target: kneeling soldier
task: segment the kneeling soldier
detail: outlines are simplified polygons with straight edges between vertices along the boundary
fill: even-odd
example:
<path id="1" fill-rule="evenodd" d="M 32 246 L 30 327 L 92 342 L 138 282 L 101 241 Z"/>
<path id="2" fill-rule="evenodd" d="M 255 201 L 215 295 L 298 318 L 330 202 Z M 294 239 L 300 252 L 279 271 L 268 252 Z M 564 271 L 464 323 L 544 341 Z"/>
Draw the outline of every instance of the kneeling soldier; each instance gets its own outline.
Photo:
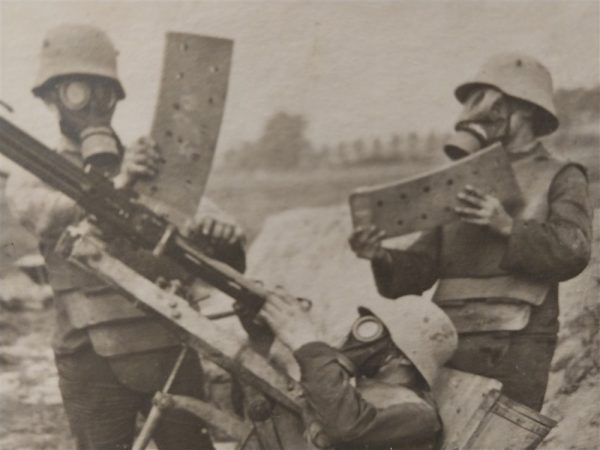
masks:
<path id="1" fill-rule="evenodd" d="M 316 329 L 307 312 L 296 299 L 282 292 L 277 292 L 270 296 L 261 313 L 281 341 L 292 350 L 301 370 L 301 381 L 306 393 L 307 402 L 320 426 L 307 428 L 309 437 L 317 447 L 332 446 L 345 449 L 436 449 L 441 442 L 442 426 L 430 390 L 442 365 L 450 358 L 457 345 L 457 334 L 449 318 L 434 304 L 416 297 L 406 298 L 400 305 L 374 299 L 358 309 L 360 314 L 341 348 L 334 348 L 319 339 Z"/>

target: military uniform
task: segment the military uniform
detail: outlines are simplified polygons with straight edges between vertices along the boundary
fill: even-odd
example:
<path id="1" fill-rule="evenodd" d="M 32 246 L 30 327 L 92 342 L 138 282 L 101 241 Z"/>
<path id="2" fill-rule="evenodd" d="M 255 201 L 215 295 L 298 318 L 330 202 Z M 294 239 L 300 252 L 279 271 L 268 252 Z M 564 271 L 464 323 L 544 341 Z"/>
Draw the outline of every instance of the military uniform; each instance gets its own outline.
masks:
<path id="1" fill-rule="evenodd" d="M 385 249 L 372 262 L 372 268 L 379 293 L 391 299 L 410 294 L 420 294 L 439 281 L 433 300 L 443 308 L 453 321 L 459 333 L 459 347 L 449 364 L 454 368 L 500 380 L 506 395 L 538 411 L 542 406 L 558 332 L 558 283 L 576 276 L 585 268 L 590 258 L 592 233 L 592 210 L 589 198 L 586 171 L 580 165 L 560 160 L 552 156 L 536 138 L 556 131 L 559 124 L 553 100 L 552 78 L 548 70 L 536 59 L 522 53 L 503 53 L 488 58 L 474 78 L 456 87 L 455 96 L 464 106 L 455 128 L 456 132 L 443 149 L 452 160 L 473 153 L 492 142 L 500 140 L 507 148 L 507 154 L 522 194 L 522 203 L 507 211 L 494 211 L 496 215 L 510 217 L 513 226 L 508 232 L 473 221 L 472 213 L 477 219 L 490 212 L 463 192 L 459 198 L 471 208 L 456 208 L 461 220 L 422 234 L 414 244 L 405 250 Z"/>
<path id="2" fill-rule="evenodd" d="M 66 228 L 83 218 L 83 212 L 74 201 L 29 174 L 18 171 L 9 176 L 6 193 L 12 211 L 25 227 L 38 237 L 40 250 L 45 260 L 55 300 L 56 326 L 52 344 L 59 376 L 59 385 L 70 424 L 79 449 L 131 448 L 137 413 L 149 411 L 154 393 L 162 388 L 181 350 L 181 338 L 163 319 L 137 308 L 118 290 L 100 278 L 70 263 L 55 251 L 57 240 Z M 44 41 L 39 77 L 32 92 L 58 109 L 63 140 L 56 151 L 79 167 L 101 161 L 95 158 L 110 156 L 114 169 L 125 152 L 110 125 L 116 102 L 126 96 L 116 73 L 116 51 L 108 37 L 100 30 L 90 26 L 64 25 L 50 31 Z M 190 413 L 168 411 L 152 436 L 160 448 L 214 448 L 203 423 Z M 158 260 L 146 251 L 129 248 L 125 242 L 116 241 L 111 244 L 111 252 L 153 281 L 161 276 L 168 280 L 189 278 L 184 271 L 169 261 Z M 203 396 L 201 364 L 195 352 L 188 352 L 169 392 L 200 398 Z M 245 251 L 240 241 L 234 244 L 206 245 L 206 252 L 241 271 L 245 270 Z M 209 207 L 211 216 L 219 220 L 215 207 Z"/>
<path id="3" fill-rule="evenodd" d="M 73 433 L 80 448 L 127 448 L 131 445 L 137 411 L 148 411 L 154 393 L 162 388 L 180 350 L 180 338 L 158 318 L 137 308 L 120 293 L 105 282 L 64 260 L 54 249 L 57 240 L 68 225 L 76 223 L 83 215 L 81 209 L 70 199 L 27 173 L 15 172 L 8 180 L 6 192 L 12 211 L 26 227 L 40 238 L 40 249 L 45 259 L 55 297 L 56 325 L 52 344 L 55 355 L 61 391 Z M 177 412 L 168 414 L 154 434 L 155 441 L 163 448 L 213 448 L 204 424 L 190 414 Z M 202 370 L 196 353 L 190 352 L 178 374 L 171 392 L 202 398 Z M 146 275 L 155 279 L 159 274 L 166 277 L 181 278 L 183 274 L 169 262 L 153 263 L 154 258 L 140 251 L 122 251 L 120 256 L 135 267 L 143 267 Z M 245 267 L 245 254 L 241 244 L 210 249 L 215 256 L 242 271 Z M 60 154 L 75 162 L 81 163 L 81 156 L 65 138 Z M 205 208 L 199 208 L 200 215 L 206 208 L 214 215 L 217 208 L 210 204 Z"/>
<path id="4" fill-rule="evenodd" d="M 372 378 L 362 378 L 354 388 L 351 382 L 350 375 L 339 362 L 341 352 L 321 342 L 313 342 L 305 345 L 295 352 L 295 356 L 301 368 L 303 385 L 313 407 L 318 412 L 327 439 L 337 443 L 334 447 L 346 450 L 353 449 L 406 449 L 417 450 L 434 449 L 441 435 L 442 425 L 437 413 L 435 405 L 427 390 L 421 386 L 408 386 L 394 381 L 393 376 L 388 373 Z"/>
<path id="5" fill-rule="evenodd" d="M 308 342 L 293 353 L 299 365 L 306 399 L 319 427 L 308 427 L 308 435 L 318 447 L 332 446 L 341 449 L 403 449 L 420 450 L 440 448 L 443 427 L 429 388 L 434 384 L 439 369 L 451 356 L 456 347 L 456 332 L 449 318 L 433 304 L 416 297 L 407 300 L 400 306 L 377 300 L 364 304 L 359 310 L 362 316 L 356 321 L 348 338 L 339 350 L 321 342 Z M 356 338 L 365 319 L 380 322 L 387 330 L 382 338 L 370 337 L 361 345 Z M 373 325 L 367 321 L 366 330 L 372 329 Z"/>
<path id="6" fill-rule="evenodd" d="M 378 290 L 385 297 L 396 298 L 409 294 L 418 294 L 430 288 L 439 280 L 434 299 L 451 317 L 460 334 L 459 348 L 449 365 L 458 369 L 498 379 L 503 382 L 506 395 L 535 409 L 541 409 L 558 330 L 558 283 L 573 277 L 582 271 L 588 263 L 591 249 L 591 210 L 585 172 L 580 166 L 560 161 L 552 157 L 538 142 L 529 151 L 513 156 L 513 168 L 524 195 L 525 204 L 516 215 L 511 236 L 505 239 L 485 228 L 458 222 L 424 234 L 407 250 L 386 249 L 386 258 L 373 261 L 372 267 Z"/>

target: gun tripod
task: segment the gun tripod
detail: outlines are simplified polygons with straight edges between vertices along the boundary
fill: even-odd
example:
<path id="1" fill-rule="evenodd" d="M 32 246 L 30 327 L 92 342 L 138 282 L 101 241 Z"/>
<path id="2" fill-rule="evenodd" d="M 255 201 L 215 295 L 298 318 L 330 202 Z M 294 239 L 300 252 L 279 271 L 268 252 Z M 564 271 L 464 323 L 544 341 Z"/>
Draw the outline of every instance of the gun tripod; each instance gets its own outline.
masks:
<path id="1" fill-rule="evenodd" d="M 238 442 L 238 450 L 309 449 L 315 448 L 303 435 L 309 415 L 306 407 L 301 386 L 286 374 L 274 368 L 264 357 L 249 346 L 247 340 L 232 334 L 196 310 L 185 300 L 174 293 L 172 289 L 164 290 L 106 252 L 99 240 L 88 234 L 83 234 L 74 240 L 71 251 L 71 260 L 87 270 L 91 270 L 122 290 L 129 298 L 168 320 L 183 338 L 184 345 L 162 390 L 155 395 L 152 408 L 133 448 L 139 450 L 146 448 L 157 425 L 164 412 L 170 409 L 185 410 L 222 431 Z M 240 383 L 244 397 L 245 420 L 209 403 L 195 398 L 170 394 L 169 390 L 188 351 L 196 351 L 200 356 L 213 362 L 228 372 Z M 309 423 L 313 429 L 315 422 Z"/>
<path id="2" fill-rule="evenodd" d="M 169 391 L 183 362 L 190 351 L 188 346 L 184 344 L 161 391 L 155 393 L 152 403 L 152 407 L 147 416 L 143 426 L 133 445 L 131 450 L 145 450 L 152 438 L 153 433 L 162 417 L 166 412 L 176 410 L 185 411 L 194 415 L 208 424 L 219 429 L 238 443 L 236 450 L 265 450 L 289 448 L 289 433 L 294 434 L 294 428 L 298 428 L 295 419 L 291 423 L 274 404 L 259 391 L 248 385 L 242 386 L 245 409 L 244 407 L 245 420 L 208 402 L 199 399 L 186 396 L 170 394 Z M 302 442 L 303 449 L 307 442 Z"/>

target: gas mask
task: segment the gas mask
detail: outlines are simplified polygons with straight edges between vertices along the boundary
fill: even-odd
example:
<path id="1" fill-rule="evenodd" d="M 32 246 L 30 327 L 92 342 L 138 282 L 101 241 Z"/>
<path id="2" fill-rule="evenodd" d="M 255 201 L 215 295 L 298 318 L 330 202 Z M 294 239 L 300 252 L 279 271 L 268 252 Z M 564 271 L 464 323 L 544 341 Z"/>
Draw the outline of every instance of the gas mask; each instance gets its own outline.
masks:
<path id="1" fill-rule="evenodd" d="M 79 77 L 62 80 L 55 85 L 53 103 L 59 110 L 61 131 L 67 136 L 80 144 L 81 151 L 85 164 L 90 164 L 100 169 L 109 169 L 118 165 L 122 155 L 122 149 L 114 131 L 110 124 L 118 98 L 116 89 L 112 82 L 101 78 L 87 77 Z"/>
<path id="2" fill-rule="evenodd" d="M 513 111 L 510 99 L 500 91 L 491 87 L 483 86 L 472 91 L 463 104 L 463 109 L 455 126 L 455 132 L 444 146 L 444 150 L 451 159 L 458 159 L 473 153 L 496 142 L 505 144 L 510 132 L 510 122 Z"/>
<path id="3" fill-rule="evenodd" d="M 351 362 L 351 371 L 356 377 L 364 376 L 371 377 L 375 375 L 386 361 L 391 357 L 399 354 L 399 351 L 395 345 L 383 323 L 377 317 L 370 315 L 360 317 L 354 323 L 351 332 L 344 343 L 341 349 L 342 354 Z"/>

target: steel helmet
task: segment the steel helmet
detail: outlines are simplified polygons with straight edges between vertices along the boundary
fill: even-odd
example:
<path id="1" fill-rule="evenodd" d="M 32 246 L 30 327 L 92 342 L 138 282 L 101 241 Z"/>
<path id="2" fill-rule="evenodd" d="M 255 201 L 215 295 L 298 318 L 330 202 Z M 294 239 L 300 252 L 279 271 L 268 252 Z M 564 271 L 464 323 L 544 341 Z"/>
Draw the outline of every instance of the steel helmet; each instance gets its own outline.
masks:
<path id="1" fill-rule="evenodd" d="M 125 98 L 125 93 L 117 74 L 117 51 L 108 36 L 101 30 L 95 27 L 86 25 L 61 25 L 49 31 L 44 39 L 40 57 L 40 64 L 37 78 L 32 91 L 38 97 L 50 83 L 62 77 L 70 75 L 93 75 L 110 79 L 115 82 L 119 99 Z"/>
<path id="2" fill-rule="evenodd" d="M 372 314 L 379 318 L 386 326 L 394 343 L 416 367 L 431 388 L 434 383 L 440 368 L 450 359 L 457 347 L 458 339 L 457 332 L 448 316 L 436 305 L 429 300 L 416 296 L 407 296 L 393 302 L 380 299 L 375 299 L 358 307 L 360 315 Z"/>
<path id="3" fill-rule="evenodd" d="M 461 103 L 465 102 L 473 88 L 480 86 L 491 86 L 510 96 L 530 103 L 538 107 L 534 116 L 533 126 L 535 134 L 539 136 L 551 133 L 557 129 L 559 125 L 553 98 L 553 85 L 551 76 L 547 68 L 534 58 L 525 54 L 517 53 L 504 53 L 493 56 L 484 63 L 474 79 L 458 86 L 455 91 L 455 96 Z"/>

